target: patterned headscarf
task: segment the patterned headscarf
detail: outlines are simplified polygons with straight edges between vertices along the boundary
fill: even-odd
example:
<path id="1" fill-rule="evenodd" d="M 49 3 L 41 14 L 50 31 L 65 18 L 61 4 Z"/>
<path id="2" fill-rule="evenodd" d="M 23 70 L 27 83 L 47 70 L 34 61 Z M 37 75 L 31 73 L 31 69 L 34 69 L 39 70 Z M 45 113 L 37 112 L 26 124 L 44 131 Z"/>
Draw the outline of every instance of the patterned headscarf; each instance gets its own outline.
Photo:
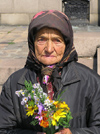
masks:
<path id="1" fill-rule="evenodd" d="M 42 77 L 43 75 L 45 76 L 46 74 L 53 77 L 53 79 L 52 84 L 57 86 L 57 78 L 60 77 L 59 72 L 59 70 L 68 64 L 69 62 L 77 60 L 77 53 L 74 47 L 73 42 L 73 32 L 71 24 L 67 16 L 63 13 L 59 11 L 55 10 L 50 10 L 46 11 L 43 11 L 38 13 L 33 17 L 31 22 L 29 26 L 28 33 L 28 38 L 29 52 L 26 63 L 25 67 L 41 72 Z M 56 29 L 61 32 L 62 35 L 64 39 L 66 47 L 65 50 L 65 52 L 61 61 L 52 67 L 43 65 L 43 64 L 39 62 L 35 55 L 34 46 L 34 42 L 36 33 L 43 27 L 46 27 Z"/>

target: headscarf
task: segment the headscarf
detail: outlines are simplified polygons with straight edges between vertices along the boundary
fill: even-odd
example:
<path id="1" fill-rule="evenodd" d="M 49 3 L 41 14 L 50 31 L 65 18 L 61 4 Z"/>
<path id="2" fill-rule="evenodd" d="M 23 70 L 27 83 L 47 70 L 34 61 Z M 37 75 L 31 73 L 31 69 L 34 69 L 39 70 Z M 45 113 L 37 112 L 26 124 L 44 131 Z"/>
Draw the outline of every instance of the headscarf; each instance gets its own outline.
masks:
<path id="1" fill-rule="evenodd" d="M 49 10 L 47 11 L 42 11 L 38 13 L 34 16 L 33 17 L 30 24 L 29 23 L 28 36 L 28 40 L 29 52 L 26 63 L 25 67 L 32 69 L 39 72 L 43 75 L 46 75 L 47 71 L 49 75 L 49 76 L 53 78 L 52 85 L 56 85 L 54 86 L 57 87 L 58 80 L 56 79 L 60 79 L 60 73 L 59 73 L 61 69 L 62 68 L 68 64 L 68 63 L 72 61 L 76 61 L 78 56 L 77 57 L 77 53 L 73 44 L 73 32 L 71 24 L 67 16 L 63 13 L 59 11 L 55 10 Z M 34 45 L 35 37 L 36 33 L 42 28 L 43 28 L 46 27 L 56 29 L 61 33 L 64 39 L 66 47 L 65 50 L 65 52 L 61 61 L 53 66 L 54 67 L 50 67 L 46 66 L 39 62 L 35 55 Z"/>

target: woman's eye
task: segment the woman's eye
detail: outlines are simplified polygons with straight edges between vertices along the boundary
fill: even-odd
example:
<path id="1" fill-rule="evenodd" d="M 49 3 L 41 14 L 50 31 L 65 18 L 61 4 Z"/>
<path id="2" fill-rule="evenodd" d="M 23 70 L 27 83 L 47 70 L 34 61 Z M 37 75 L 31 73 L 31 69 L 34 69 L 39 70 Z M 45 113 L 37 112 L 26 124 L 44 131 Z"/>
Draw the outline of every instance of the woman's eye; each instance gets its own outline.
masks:
<path id="1" fill-rule="evenodd" d="M 54 43 L 57 44 L 61 43 L 60 39 L 54 39 Z"/>
<path id="2" fill-rule="evenodd" d="M 40 38 L 37 40 L 39 44 L 42 44 L 46 42 L 46 39 L 44 38 Z"/>

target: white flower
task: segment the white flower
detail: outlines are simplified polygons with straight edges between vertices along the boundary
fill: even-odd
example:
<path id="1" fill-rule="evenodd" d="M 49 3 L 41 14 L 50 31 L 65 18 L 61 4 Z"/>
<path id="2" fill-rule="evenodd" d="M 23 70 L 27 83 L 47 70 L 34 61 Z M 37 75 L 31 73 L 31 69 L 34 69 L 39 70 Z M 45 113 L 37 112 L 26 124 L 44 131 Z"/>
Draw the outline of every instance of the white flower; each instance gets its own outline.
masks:
<path id="1" fill-rule="evenodd" d="M 33 86 L 33 88 L 39 88 L 40 86 L 40 84 L 39 83 L 35 83 Z"/>
<path id="2" fill-rule="evenodd" d="M 26 103 L 23 101 L 21 101 L 21 105 L 24 105 Z"/>
<path id="3" fill-rule="evenodd" d="M 15 91 L 15 93 L 19 98 L 21 94 L 21 92 L 19 91 Z"/>
<path id="4" fill-rule="evenodd" d="M 21 90 L 15 92 L 15 94 L 19 97 L 21 96 L 19 95 L 25 96 L 25 92 L 21 89 Z"/>
<path id="5" fill-rule="evenodd" d="M 21 103 L 23 105 L 27 103 L 28 99 L 28 97 L 23 97 Z"/>
<path id="6" fill-rule="evenodd" d="M 22 96 L 25 96 L 25 93 L 23 91 L 21 92 Z"/>
<path id="7" fill-rule="evenodd" d="M 36 96 L 34 96 L 35 104 L 38 105 L 40 101 L 40 99 Z"/>
<path id="8" fill-rule="evenodd" d="M 51 100 L 47 99 L 44 101 L 44 105 L 48 107 L 50 107 L 53 103 L 49 101 Z"/>
<path id="9" fill-rule="evenodd" d="M 40 88 L 39 87 L 38 91 L 41 95 L 43 92 L 44 91 Z"/>
<path id="10" fill-rule="evenodd" d="M 56 131 L 58 128 L 59 130 L 59 126 L 55 126 Z"/>
<path id="11" fill-rule="evenodd" d="M 31 99 L 31 95 L 29 94 L 28 93 L 28 98 Z"/>
<path id="12" fill-rule="evenodd" d="M 28 104 L 26 104 L 25 107 L 28 108 Z"/>
<path id="13" fill-rule="evenodd" d="M 47 98 L 47 94 L 43 92 L 43 96 Z"/>

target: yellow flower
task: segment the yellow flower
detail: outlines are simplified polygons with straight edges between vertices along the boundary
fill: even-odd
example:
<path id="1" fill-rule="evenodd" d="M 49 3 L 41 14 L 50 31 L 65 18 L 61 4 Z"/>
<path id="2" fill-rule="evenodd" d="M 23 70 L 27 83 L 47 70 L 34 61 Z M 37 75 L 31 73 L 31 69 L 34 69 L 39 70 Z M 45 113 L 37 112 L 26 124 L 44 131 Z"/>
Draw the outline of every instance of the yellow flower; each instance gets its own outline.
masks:
<path id="1" fill-rule="evenodd" d="M 31 116 L 35 113 L 33 112 L 39 108 L 35 105 L 34 108 L 32 106 L 28 106 L 28 107 L 26 111 L 28 111 L 26 115 L 29 116 Z"/>
<path id="2" fill-rule="evenodd" d="M 54 101 L 53 103 L 57 109 L 59 106 L 59 102 L 58 101 Z"/>
<path id="3" fill-rule="evenodd" d="M 65 102 L 62 102 L 59 104 L 59 108 L 63 108 L 68 110 L 69 112 L 70 109 L 66 103 Z"/>
<path id="4" fill-rule="evenodd" d="M 54 101 L 53 105 L 54 103 L 54 105 L 58 105 L 59 102 L 58 101 Z"/>
<path id="5" fill-rule="evenodd" d="M 57 126 L 56 120 L 53 118 L 52 123 L 53 126 Z"/>
<path id="6" fill-rule="evenodd" d="M 49 99 L 52 104 L 53 100 L 51 100 L 48 96 L 47 99 Z"/>
<path id="7" fill-rule="evenodd" d="M 23 91 L 22 93 L 23 97 L 25 94 Z"/>
<path id="8" fill-rule="evenodd" d="M 56 126 L 54 125 L 56 125 L 56 120 L 58 122 L 61 117 L 64 118 L 66 117 L 66 112 L 63 112 L 64 109 L 60 109 L 58 110 L 53 114 L 52 125 Z"/>
<path id="9" fill-rule="evenodd" d="M 68 112 L 70 109 L 66 103 L 64 102 L 60 102 L 56 101 L 52 104 L 54 104 L 56 108 L 63 109 L 64 109 Z"/>
<path id="10" fill-rule="evenodd" d="M 32 90 L 32 93 L 34 93 L 34 90 Z"/>

